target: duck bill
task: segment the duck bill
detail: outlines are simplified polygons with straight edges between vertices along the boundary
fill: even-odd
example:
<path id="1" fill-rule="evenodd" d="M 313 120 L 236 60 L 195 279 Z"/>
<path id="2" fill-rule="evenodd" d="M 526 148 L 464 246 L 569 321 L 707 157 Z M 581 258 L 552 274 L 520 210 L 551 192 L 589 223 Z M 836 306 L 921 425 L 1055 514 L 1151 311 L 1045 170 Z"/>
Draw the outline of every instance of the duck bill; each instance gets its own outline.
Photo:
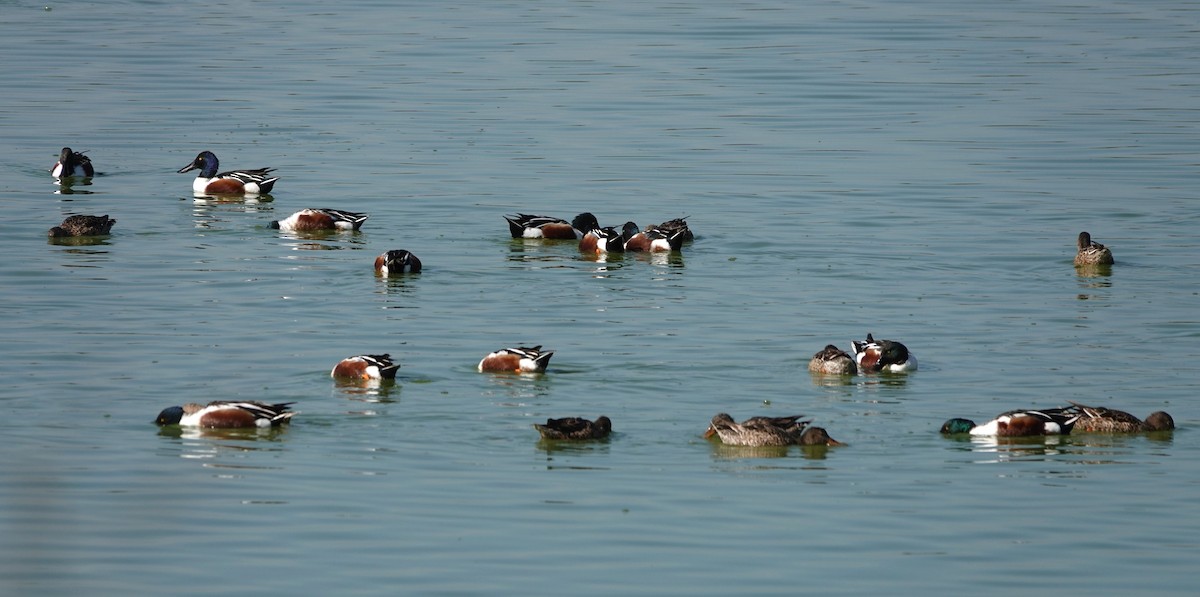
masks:
<path id="1" fill-rule="evenodd" d="M 704 439 L 708 439 L 716 435 L 716 428 L 710 425 L 703 435 Z"/>
<path id="2" fill-rule="evenodd" d="M 829 438 L 826 444 L 828 446 L 845 446 L 846 444 L 842 442 L 836 440 L 832 438 Z"/>
<path id="3" fill-rule="evenodd" d="M 193 162 L 188 165 L 178 170 L 177 173 L 185 173 L 189 171 L 197 169 L 199 167 Z"/>

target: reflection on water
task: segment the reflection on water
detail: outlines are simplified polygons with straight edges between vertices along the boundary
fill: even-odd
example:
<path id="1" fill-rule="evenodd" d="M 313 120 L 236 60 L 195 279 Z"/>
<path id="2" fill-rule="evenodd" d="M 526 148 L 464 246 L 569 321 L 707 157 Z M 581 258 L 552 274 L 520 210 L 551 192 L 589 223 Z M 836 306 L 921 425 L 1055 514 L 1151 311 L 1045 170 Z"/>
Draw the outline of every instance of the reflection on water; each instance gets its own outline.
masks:
<path id="1" fill-rule="evenodd" d="M 1081 265 L 1075 266 L 1078 277 L 1082 280 L 1086 280 L 1092 278 L 1110 277 L 1112 274 L 1113 264 L 1092 264 L 1090 265 Z M 1096 283 L 1097 286 L 1106 286 L 1111 285 L 1106 281 L 1103 283 Z"/>
<path id="2" fill-rule="evenodd" d="M 821 445 L 809 446 L 738 446 L 725 444 L 716 440 L 707 440 L 712 450 L 712 455 L 715 460 L 732 460 L 778 458 L 784 458 L 794 451 L 802 458 L 806 460 L 825 460 L 834 447 Z"/>
<path id="3" fill-rule="evenodd" d="M 274 209 L 267 205 L 274 201 L 274 197 L 270 194 L 262 195 L 244 195 L 236 196 L 232 195 L 226 196 L 214 195 L 196 194 L 192 199 L 195 206 L 200 207 L 227 206 L 243 206 L 247 208 L 246 211 L 251 211 L 254 207 L 256 211 L 267 211 L 270 209 L 261 209 L 266 208 Z"/>
<path id="4" fill-rule="evenodd" d="M 289 425 L 261 428 L 215 429 L 192 427 L 170 426 L 158 427 L 157 435 L 167 438 L 190 440 L 223 440 L 233 442 L 258 442 L 263 441 L 278 442 L 288 433 Z M 236 443 L 205 442 L 196 444 L 183 444 L 190 449 L 181 457 L 208 457 L 216 454 L 221 450 L 248 451 L 279 448 L 251 444 L 247 445 Z"/>
<path id="5" fill-rule="evenodd" d="M 270 230 L 284 240 L 294 242 L 283 242 L 282 245 L 298 251 L 357 249 L 364 249 L 367 242 L 366 238 L 359 231 L 349 232 L 330 231 L 308 232 L 281 232 Z"/>
<path id="6" fill-rule="evenodd" d="M 76 247 L 109 245 L 111 237 L 109 234 L 102 236 L 91 236 L 77 237 L 73 236 L 57 237 L 48 236 L 48 244 L 62 246 L 72 246 Z M 63 251 L 66 253 L 91 254 L 98 254 L 107 253 L 107 251 Z"/>
<path id="7" fill-rule="evenodd" d="M 536 264 L 536 267 L 566 267 L 564 266 L 548 266 L 544 264 L 566 261 L 577 254 L 578 241 L 574 240 L 548 239 L 536 239 L 514 238 L 508 243 L 509 253 L 507 260 L 511 262 L 523 264 Z"/>
<path id="8" fill-rule="evenodd" d="M 557 440 L 541 439 L 536 430 L 531 425 L 531 431 L 534 437 L 538 437 L 536 444 L 537 449 L 546 453 L 547 457 L 547 469 L 600 469 L 604 467 L 584 466 L 561 466 L 553 464 L 553 455 L 575 455 L 586 456 L 595 453 L 606 453 L 610 451 L 610 445 L 614 437 L 619 436 L 615 432 L 608 437 L 600 439 L 582 441 L 574 440 Z"/>
<path id="9" fill-rule="evenodd" d="M 399 401 L 402 387 L 395 379 L 344 379 L 340 378 L 334 380 L 334 387 L 337 394 L 347 399 L 367 403 L 393 403 Z"/>
<path id="10" fill-rule="evenodd" d="M 1046 436 L 1012 437 L 982 436 L 969 436 L 964 440 L 969 442 L 972 452 L 979 454 L 991 454 L 991 458 L 974 461 L 980 464 L 987 464 L 1033 460 L 1042 460 L 1048 457 L 1060 455 L 1064 453 L 1063 447 L 1067 444 L 1069 436 L 1053 435 Z"/>
<path id="11" fill-rule="evenodd" d="M 498 404 L 506 406 L 525 406 L 529 402 L 548 397 L 551 393 L 555 376 L 545 373 L 521 372 L 488 372 L 479 374 L 488 377 L 489 389 L 484 391 L 484 396 L 502 397 Z"/>
<path id="12" fill-rule="evenodd" d="M 789 446 L 740 446 L 730 445 L 717 441 L 710 441 L 713 459 L 728 460 L 763 458 L 782 458 L 788 456 Z"/>
<path id="13" fill-rule="evenodd" d="M 93 178 L 87 178 L 81 179 L 75 178 L 67 179 L 56 179 L 54 184 L 58 187 L 53 194 L 64 195 L 70 195 L 74 194 L 87 195 L 94 194 L 95 191 L 79 188 L 93 185 Z"/>
<path id="14" fill-rule="evenodd" d="M 857 385 L 860 381 L 857 375 L 845 375 L 831 374 L 809 371 L 812 384 L 818 387 L 841 387 Z M 807 369 L 807 363 L 800 364 Z"/>
<path id="15" fill-rule="evenodd" d="M 418 308 L 419 304 L 413 301 L 420 287 L 419 283 L 422 273 L 407 273 L 398 275 L 386 276 L 379 275 L 376 271 L 376 293 L 388 296 L 386 309 L 405 309 Z M 404 300 L 389 300 L 395 298 Z"/>
<path id="16" fill-rule="evenodd" d="M 266 203 L 274 201 L 273 194 L 240 194 L 218 195 L 207 194 L 202 192 L 194 192 L 192 198 L 197 204 L 243 203 L 249 204 Z"/>
<path id="17" fill-rule="evenodd" d="M 634 257 L 639 260 L 644 261 L 653 266 L 677 268 L 683 268 L 684 264 L 683 253 L 676 251 L 671 251 L 667 252 L 637 252 L 633 253 Z"/>

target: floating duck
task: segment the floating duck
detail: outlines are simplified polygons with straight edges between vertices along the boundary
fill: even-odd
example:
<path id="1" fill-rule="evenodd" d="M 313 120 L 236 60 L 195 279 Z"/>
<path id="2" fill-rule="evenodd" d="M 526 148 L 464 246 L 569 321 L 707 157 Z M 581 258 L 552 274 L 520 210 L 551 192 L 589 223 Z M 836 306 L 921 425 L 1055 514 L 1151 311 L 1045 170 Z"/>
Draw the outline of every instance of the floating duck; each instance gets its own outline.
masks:
<path id="1" fill-rule="evenodd" d="M 374 268 L 377 273 L 384 276 L 405 273 L 420 273 L 422 266 L 420 259 L 410 252 L 406 250 L 390 250 L 377 257 L 374 263 Z"/>
<path id="2" fill-rule="evenodd" d="M 968 433 L 973 436 L 1019 437 L 1030 436 L 1061 435 L 1069 434 L 1081 415 L 1065 408 L 1056 408 L 1043 410 L 1016 410 L 1003 413 L 992 420 L 980 425 L 969 419 L 959 418 L 950 419 L 942 425 L 940 432 L 944 434 L 953 434 Z"/>
<path id="3" fill-rule="evenodd" d="M 680 230 L 684 231 L 683 243 L 694 241 L 694 234 L 690 229 L 686 221 L 686 217 L 677 218 L 660 223 L 661 224 L 647 226 L 647 230 L 656 230 L 668 236 L 672 236 Z"/>
<path id="4" fill-rule="evenodd" d="M 917 370 L 917 361 L 915 355 L 911 354 L 905 345 L 899 342 L 888 340 L 875 340 L 869 332 L 865 341 L 851 341 L 855 361 L 860 371 L 865 373 L 872 372 L 883 372 L 896 373 Z"/>
<path id="5" fill-rule="evenodd" d="M 200 194 L 215 195 L 265 194 L 270 192 L 279 177 L 268 177 L 273 168 L 266 168 L 229 171 L 218 173 L 219 163 L 215 154 L 210 151 L 203 151 L 198 154 L 191 163 L 180 169 L 177 173 L 184 173 L 196 169 L 201 170 L 193 182 L 193 191 Z"/>
<path id="6" fill-rule="evenodd" d="M 507 215 L 503 216 L 509 225 L 512 238 L 576 240 L 582 238 L 586 232 L 599 227 L 598 222 L 593 214 L 585 212 L 575 217 L 572 222 L 548 216 L 524 214 Z"/>
<path id="7" fill-rule="evenodd" d="M 391 359 L 390 354 L 379 354 L 375 355 L 359 355 L 346 358 L 335 365 L 331 372 L 331 377 L 338 378 L 369 380 L 394 379 L 400 366 Z"/>
<path id="8" fill-rule="evenodd" d="M 370 217 L 366 214 L 332 209 L 303 209 L 282 220 L 270 222 L 270 228 L 277 229 L 288 232 L 307 232 L 336 230 L 341 231 L 358 231 L 364 222 Z"/>
<path id="9" fill-rule="evenodd" d="M 479 362 L 478 368 L 479 372 L 499 372 L 540 373 L 544 372 L 554 351 L 541 351 L 541 345 L 531 347 L 522 347 L 504 348 L 488 354 Z"/>
<path id="10" fill-rule="evenodd" d="M 1087 406 L 1073 401 L 1069 401 L 1073 406 L 1067 410 L 1078 412 L 1080 416 L 1073 429 L 1074 432 L 1102 433 L 1126 433 L 1170 431 L 1175 428 L 1173 418 L 1167 413 L 1163 411 L 1156 411 L 1147 416 L 1144 421 L 1129 413 L 1124 411 L 1102 407 Z"/>
<path id="11" fill-rule="evenodd" d="M 857 367 L 853 358 L 847 353 L 839 349 L 835 345 L 829 344 L 822 350 L 816 353 L 809 362 L 808 368 L 810 372 L 833 375 L 852 375 L 857 373 Z"/>
<path id="12" fill-rule="evenodd" d="M 613 227 L 597 227 L 586 232 L 580 240 L 579 247 L 581 252 L 589 254 L 599 254 L 617 252 L 623 252 L 626 238 L 622 232 Z"/>
<path id="13" fill-rule="evenodd" d="M 89 178 L 94 176 L 94 168 L 89 157 L 80 152 L 75 152 L 69 147 L 64 147 L 61 151 L 59 159 L 50 170 L 49 170 L 54 178 L 63 179 L 75 177 L 78 178 Z"/>
<path id="14" fill-rule="evenodd" d="M 639 232 L 636 225 L 631 222 L 626 224 L 622 233 L 624 238 L 624 250 L 631 252 L 662 252 L 679 251 L 690 232 L 686 227 L 674 229 L 650 228 Z"/>
<path id="15" fill-rule="evenodd" d="M 1093 241 L 1089 233 L 1085 231 L 1079 234 L 1077 242 L 1078 250 L 1074 260 L 1074 265 L 1078 266 L 1089 265 L 1109 265 L 1115 263 L 1111 251 L 1104 245 Z"/>
<path id="16" fill-rule="evenodd" d="M 554 419 L 547 419 L 545 424 L 533 424 L 543 439 L 552 440 L 580 440 L 601 439 L 607 437 L 611 432 L 611 420 L 606 416 L 600 416 L 594 422 L 584 418 L 573 417 Z"/>
<path id="17" fill-rule="evenodd" d="M 254 401 L 215 401 L 205 405 L 194 403 L 166 408 L 156 418 L 155 423 L 159 425 L 177 425 L 189 427 L 220 428 L 262 428 L 278 426 L 289 422 L 296 413 L 288 411 L 292 402 L 272 404 Z"/>
<path id="18" fill-rule="evenodd" d="M 86 215 L 73 215 L 64 219 L 60 225 L 48 229 L 48 237 L 83 237 L 108 235 L 112 226 L 116 223 L 116 219 L 111 219 L 106 215 L 102 216 Z"/>
<path id="19" fill-rule="evenodd" d="M 724 444 L 740 446 L 824 445 L 828 446 L 845 445 L 829 437 L 825 429 L 818 427 L 808 427 L 810 421 L 800 421 L 801 415 L 781 417 L 752 417 L 739 424 L 727 413 L 719 413 L 713 417 L 708 428 L 704 434 L 705 439 L 717 435 Z"/>

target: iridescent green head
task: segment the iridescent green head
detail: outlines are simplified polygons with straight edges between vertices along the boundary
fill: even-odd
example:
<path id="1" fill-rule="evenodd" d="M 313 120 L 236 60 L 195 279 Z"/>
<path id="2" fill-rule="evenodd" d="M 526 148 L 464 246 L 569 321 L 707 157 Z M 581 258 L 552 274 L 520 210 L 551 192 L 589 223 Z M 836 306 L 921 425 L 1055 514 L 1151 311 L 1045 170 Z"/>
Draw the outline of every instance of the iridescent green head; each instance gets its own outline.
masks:
<path id="1" fill-rule="evenodd" d="M 944 423 L 940 429 L 940 433 L 945 434 L 956 434 L 967 433 L 977 425 L 969 419 L 959 418 L 952 418 Z"/>

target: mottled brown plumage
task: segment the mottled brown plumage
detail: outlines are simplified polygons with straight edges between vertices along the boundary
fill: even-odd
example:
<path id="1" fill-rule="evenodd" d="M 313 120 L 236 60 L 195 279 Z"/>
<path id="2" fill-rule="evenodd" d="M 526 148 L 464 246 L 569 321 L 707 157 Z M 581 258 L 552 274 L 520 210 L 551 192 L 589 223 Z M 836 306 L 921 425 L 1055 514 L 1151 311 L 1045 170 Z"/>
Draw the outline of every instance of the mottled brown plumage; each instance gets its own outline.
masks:
<path id="1" fill-rule="evenodd" d="M 580 440 L 601 439 L 607 437 L 611 432 L 611 420 L 606 416 L 600 416 L 594 422 L 584 418 L 573 417 L 554 419 L 547 419 L 546 424 L 534 424 L 542 438 L 550 440 Z"/>
<path id="2" fill-rule="evenodd" d="M 1149 415 L 1144 421 L 1129 413 L 1124 411 L 1102 407 L 1094 407 L 1081 404 L 1073 401 L 1069 401 L 1073 406 L 1069 409 L 1081 415 L 1073 428 L 1073 432 L 1102 433 L 1131 433 L 1161 431 L 1169 431 L 1174 429 L 1174 422 L 1172 417 L 1164 411 L 1157 411 Z"/>
<path id="3" fill-rule="evenodd" d="M 102 216 L 84 215 L 72 215 L 63 220 L 62 224 L 49 229 L 48 236 L 53 237 L 75 237 L 98 236 L 109 234 L 111 228 L 117 220 L 110 218 L 106 215 Z"/>
<path id="4" fill-rule="evenodd" d="M 1077 266 L 1088 265 L 1109 265 L 1115 263 L 1111 251 L 1102 244 L 1093 241 L 1089 233 L 1085 231 L 1079 233 L 1077 244 L 1078 251 L 1073 263 Z"/>
<path id="5" fill-rule="evenodd" d="M 713 417 L 704 435 L 707 439 L 716 434 L 724 444 L 739 446 L 831 445 L 843 445 L 828 436 L 827 432 L 821 428 L 808 428 L 809 421 L 798 420 L 804 415 L 781 417 L 752 417 L 739 424 L 727 413 L 719 413 Z"/>
<path id="6" fill-rule="evenodd" d="M 834 375 L 851 375 L 857 373 L 857 367 L 852 357 L 847 353 L 839 349 L 835 345 L 829 344 L 822 350 L 816 353 L 809 362 L 808 368 L 810 372 Z"/>

